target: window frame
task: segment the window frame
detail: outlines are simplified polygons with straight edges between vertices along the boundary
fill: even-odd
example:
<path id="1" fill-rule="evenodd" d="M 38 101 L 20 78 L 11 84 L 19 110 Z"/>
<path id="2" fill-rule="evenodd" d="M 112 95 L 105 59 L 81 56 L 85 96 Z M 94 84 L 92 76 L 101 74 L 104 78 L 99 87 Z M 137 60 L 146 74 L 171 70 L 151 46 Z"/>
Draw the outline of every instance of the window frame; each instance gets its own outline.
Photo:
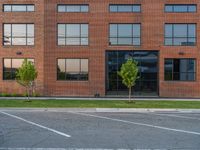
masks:
<path id="1" fill-rule="evenodd" d="M 3 27 L 2 26 L 3 31 L 2 34 L 3 36 L 2 45 L 6 47 L 11 46 L 35 46 L 35 24 L 33 23 L 3 23 Z M 12 28 L 13 25 L 24 25 L 26 26 L 25 33 L 26 31 L 26 36 L 24 37 L 23 36 L 19 37 L 13 37 L 13 31 L 12 33 L 13 28 L 12 30 L 13 26 Z M 11 27 L 11 33 L 10 38 L 11 42 L 10 45 L 8 45 L 4 44 L 5 40 L 4 42 L 5 35 L 4 34 L 4 30 L 5 26 L 4 25 L 10 25 Z M 12 39 L 14 38 L 26 38 L 26 45 L 13 45 L 12 42 L 13 44 Z M 33 37 L 29 36 L 31 37 L 28 36 L 28 25 L 33 25 L 34 28 L 33 31 L 34 32 Z M 28 45 L 28 39 L 30 39 L 30 38 L 33 39 L 33 45 Z"/>
<path id="2" fill-rule="evenodd" d="M 90 9 L 89 4 L 57 4 L 57 13 L 89 13 L 90 11 Z M 67 10 L 67 6 L 79 6 L 80 7 L 80 11 L 68 12 Z M 81 6 L 87 6 L 88 7 L 88 11 L 81 11 Z M 64 6 L 65 7 L 65 11 L 63 12 L 59 11 L 59 6 Z"/>
<path id="3" fill-rule="evenodd" d="M 35 12 L 35 4 L 3 4 L 2 11 L 5 12 Z M 26 11 L 13 11 L 13 6 L 25 6 L 26 7 Z M 3 8 L 7 5 L 11 7 L 11 11 L 5 11 L 5 8 Z M 34 10 L 32 11 L 28 11 L 28 6 L 33 6 L 34 8 Z"/>
<path id="4" fill-rule="evenodd" d="M 89 36 L 90 38 L 89 31 L 89 23 L 57 23 L 57 46 L 84 46 L 89 46 L 90 43 L 89 38 L 90 40 Z M 67 37 L 66 33 L 67 29 L 67 25 L 79 25 L 80 28 L 79 37 Z M 87 32 L 88 36 L 86 37 L 81 37 L 81 30 L 82 32 L 81 28 L 81 25 L 87 25 L 88 27 L 88 34 Z M 59 25 L 65 25 L 65 36 L 63 37 L 61 37 L 58 35 L 59 33 L 58 34 L 59 28 L 58 29 Z M 66 40 L 70 38 L 78 38 L 79 40 L 79 44 L 74 45 L 76 44 L 70 44 L 68 45 L 66 41 Z M 65 39 L 65 44 L 63 45 L 59 45 L 59 38 L 61 38 Z M 81 39 L 83 38 L 87 38 L 88 43 L 87 44 L 83 44 L 83 45 L 81 43 Z"/>
<path id="5" fill-rule="evenodd" d="M 13 63 L 12 65 L 13 60 L 23 60 L 28 59 L 28 60 L 32 59 L 34 64 L 36 63 L 35 59 L 31 57 L 29 58 L 12 58 L 8 57 L 10 58 L 6 57 L 4 58 L 2 58 L 2 65 L 3 63 L 2 71 L 3 69 L 2 74 L 2 80 L 5 81 L 16 81 L 16 77 L 15 79 L 12 79 L 12 75 L 14 71 L 13 72 L 14 68 L 13 70 Z M 6 76 L 4 74 L 5 70 L 4 72 L 5 68 L 5 67 L 4 63 L 5 65 L 4 60 L 6 59 L 10 59 L 11 63 L 11 72 L 10 70 L 11 75 L 11 79 L 7 79 L 3 78 Z"/>
<path id="6" fill-rule="evenodd" d="M 192 47 L 197 46 L 197 36 L 198 38 L 197 31 L 197 24 L 195 23 L 165 23 L 164 26 L 164 46 L 194 46 Z M 174 25 L 186 25 L 187 27 L 187 36 L 185 37 L 180 37 L 174 36 Z M 174 44 L 174 40 L 178 38 L 185 38 L 187 39 L 187 43 L 189 43 L 189 39 L 193 38 L 194 40 L 195 38 L 195 42 L 194 45 L 187 45 L 189 44 L 185 45 L 176 45 Z M 166 25 L 172 25 L 172 37 L 167 37 L 165 33 L 166 33 Z M 190 37 L 189 34 L 189 25 L 195 25 L 195 37 Z M 172 44 L 166 44 L 166 39 L 170 39 L 172 40 Z"/>
<path id="7" fill-rule="evenodd" d="M 142 44 L 142 28 L 141 23 L 109 23 L 109 27 L 108 38 L 109 39 L 108 42 L 109 46 L 131 46 L 140 47 Z M 118 34 L 119 30 L 118 32 L 118 25 L 131 25 L 132 27 L 131 26 L 132 30 L 132 35 L 131 40 L 132 38 L 131 42 L 132 40 L 132 44 L 118 44 L 118 39 L 121 38 L 130 38 L 128 37 L 119 37 Z M 133 34 L 133 26 L 135 25 L 140 25 L 140 29 L 139 33 L 140 31 L 140 36 L 138 37 L 134 37 Z M 111 25 L 117 25 L 117 37 L 113 37 L 109 35 L 111 35 L 111 31 L 110 29 Z M 138 45 L 134 45 L 133 43 L 133 39 L 138 39 L 140 40 L 140 44 Z M 113 38 L 117 38 L 117 44 L 111 44 L 110 39 Z"/>
<path id="8" fill-rule="evenodd" d="M 197 80 L 197 63 L 196 58 L 165 58 L 164 61 L 164 81 L 167 82 L 196 82 Z M 193 60 L 194 62 L 194 66 L 195 64 L 194 68 L 194 72 L 179 72 L 181 71 L 177 72 L 174 72 L 174 60 L 179 60 L 180 63 L 181 60 L 185 60 L 189 61 L 187 60 Z M 172 62 L 172 70 L 171 75 L 172 79 L 171 80 L 167 80 L 166 77 L 166 75 L 165 64 L 167 60 L 171 60 Z M 178 73 L 180 75 L 182 73 L 186 74 L 187 76 L 187 80 L 182 80 L 178 79 L 180 80 L 175 80 L 174 77 L 174 73 Z M 194 75 L 194 80 L 188 80 L 188 74 L 191 73 Z M 188 67 L 188 61 L 187 63 L 187 69 Z"/>
<path id="9" fill-rule="evenodd" d="M 165 4 L 164 7 L 164 12 L 167 13 L 197 13 L 198 10 L 197 5 L 198 4 Z M 174 10 L 174 6 L 186 6 L 187 7 L 187 11 L 176 11 Z M 194 11 L 189 11 L 189 7 L 191 6 L 195 6 L 196 8 L 196 10 Z M 172 7 L 172 11 L 167 11 L 166 8 L 167 6 L 171 6 Z"/>
<path id="10" fill-rule="evenodd" d="M 111 13 L 141 13 L 142 11 L 142 5 L 140 4 L 109 4 L 108 9 L 110 14 Z M 124 11 L 122 12 L 118 11 L 119 7 L 118 9 L 119 6 L 131 6 L 132 7 L 132 11 Z M 133 7 L 135 6 L 139 6 L 140 7 L 140 11 L 133 11 Z M 117 7 L 117 11 L 111 11 L 111 6 L 116 6 Z"/>
<path id="11" fill-rule="evenodd" d="M 89 82 L 89 73 L 90 67 L 89 69 L 90 64 L 89 66 L 90 63 L 89 58 L 57 58 L 56 61 L 56 81 L 60 82 L 64 82 L 62 81 L 67 82 Z M 67 60 L 75 60 L 73 59 L 78 59 L 79 61 L 79 66 L 80 64 L 79 69 L 79 73 L 77 75 L 79 76 L 77 80 L 67 79 L 66 75 L 67 73 L 67 68 L 66 63 L 67 65 Z M 80 79 L 81 71 L 81 60 L 87 60 L 88 62 L 88 66 L 87 79 L 83 80 L 84 79 Z M 58 61 L 60 60 L 64 60 L 65 62 L 65 79 L 59 79 L 58 65 Z"/>

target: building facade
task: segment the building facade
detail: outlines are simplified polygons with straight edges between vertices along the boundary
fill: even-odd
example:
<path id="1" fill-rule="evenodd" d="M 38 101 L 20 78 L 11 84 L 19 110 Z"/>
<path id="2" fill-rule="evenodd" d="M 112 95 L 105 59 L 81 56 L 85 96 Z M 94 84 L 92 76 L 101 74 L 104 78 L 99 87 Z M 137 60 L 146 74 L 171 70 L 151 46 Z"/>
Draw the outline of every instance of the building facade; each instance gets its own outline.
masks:
<path id="1" fill-rule="evenodd" d="M 0 93 L 24 93 L 25 89 L 15 82 L 15 72 L 25 58 L 33 62 L 38 70 L 38 77 L 36 83 L 36 92 L 45 96 L 122 96 L 126 95 L 128 91 L 117 74 L 122 64 L 129 58 L 135 59 L 138 63 L 140 77 L 137 81 L 136 85 L 133 90 L 133 93 L 138 96 L 182 97 L 200 97 L 200 43 L 200 0 L 92 0 L 0 0 L 0 29 L 1 42 L 0 47 Z"/>

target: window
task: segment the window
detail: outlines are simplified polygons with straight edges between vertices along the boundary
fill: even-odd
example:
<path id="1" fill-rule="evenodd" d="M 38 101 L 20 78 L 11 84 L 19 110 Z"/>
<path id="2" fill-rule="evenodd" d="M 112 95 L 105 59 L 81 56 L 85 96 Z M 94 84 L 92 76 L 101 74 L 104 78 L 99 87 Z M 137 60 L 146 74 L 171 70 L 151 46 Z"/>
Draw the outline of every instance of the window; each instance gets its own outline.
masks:
<path id="1" fill-rule="evenodd" d="M 138 50 L 140 51 L 134 50 L 130 50 L 128 51 L 124 49 L 122 50 L 118 50 L 106 51 L 106 58 L 107 56 L 106 63 L 106 88 L 107 94 L 116 95 L 123 95 L 127 93 L 128 95 L 128 91 L 126 87 L 122 82 L 122 78 L 118 75 L 118 71 L 120 71 L 122 64 L 124 64 L 127 60 L 128 59 L 133 59 L 138 62 L 138 74 L 139 78 L 136 80 L 136 84 L 132 90 L 134 94 L 135 95 L 139 94 L 140 95 L 145 93 L 145 95 L 157 95 L 158 85 L 158 57 L 158 52 L 156 51 L 144 51 Z"/>
<path id="2" fill-rule="evenodd" d="M 89 10 L 89 5 L 84 5 L 86 4 L 81 5 L 83 4 L 79 5 L 65 5 L 62 4 L 58 5 L 58 12 L 88 12 Z"/>
<path id="3" fill-rule="evenodd" d="M 141 5 L 139 4 L 127 4 L 123 5 L 119 4 L 121 5 L 112 4 L 109 6 L 110 12 L 141 12 Z"/>
<path id="4" fill-rule="evenodd" d="M 34 24 L 4 24 L 3 39 L 4 39 L 3 44 L 4 45 L 34 45 Z"/>
<path id="5" fill-rule="evenodd" d="M 57 80 L 88 80 L 88 59 L 58 59 L 57 62 Z"/>
<path id="6" fill-rule="evenodd" d="M 88 24 L 58 24 L 58 45 L 88 45 Z"/>
<path id="7" fill-rule="evenodd" d="M 3 80 L 15 80 L 16 76 L 16 72 L 18 68 L 20 68 L 24 60 L 25 59 L 17 59 L 5 58 L 7 59 L 3 59 Z M 30 62 L 34 63 L 34 59 L 28 59 L 28 61 L 32 61 Z"/>
<path id="8" fill-rule="evenodd" d="M 165 7 L 165 12 L 169 12 L 182 13 L 182 12 L 193 13 L 197 11 L 197 5 L 195 4 L 166 4 Z"/>
<path id="9" fill-rule="evenodd" d="M 6 12 L 34 12 L 35 10 L 35 6 L 32 4 L 4 4 L 3 7 L 3 11 Z"/>
<path id="10" fill-rule="evenodd" d="M 196 24 L 165 24 L 165 45 L 176 46 L 195 46 L 196 44 Z"/>
<path id="11" fill-rule="evenodd" d="M 196 77 L 196 71 L 195 67 L 196 63 L 195 59 L 165 59 L 165 80 L 168 81 L 173 81 L 171 80 L 180 81 L 194 81 Z"/>
<path id="12" fill-rule="evenodd" d="M 140 44 L 141 33 L 140 28 L 140 24 L 110 24 L 110 33 L 109 37 L 110 45 L 132 45 L 139 46 Z"/>

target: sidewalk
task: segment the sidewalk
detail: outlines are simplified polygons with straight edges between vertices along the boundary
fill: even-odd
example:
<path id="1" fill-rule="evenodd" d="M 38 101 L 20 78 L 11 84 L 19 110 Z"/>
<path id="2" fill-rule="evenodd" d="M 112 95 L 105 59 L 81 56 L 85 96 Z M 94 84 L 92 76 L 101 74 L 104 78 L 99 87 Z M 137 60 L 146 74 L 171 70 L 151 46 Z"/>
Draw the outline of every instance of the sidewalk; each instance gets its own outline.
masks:
<path id="1" fill-rule="evenodd" d="M 96 112 L 101 113 L 105 112 L 110 113 L 200 113 L 200 109 L 168 109 L 150 108 L 151 109 L 145 108 L 0 108 L 0 111 L 13 111 L 30 112 L 65 112 L 84 112 L 89 113 Z"/>
<path id="2" fill-rule="evenodd" d="M 111 97 L 102 97 L 98 98 L 90 97 L 30 97 L 30 99 L 35 100 L 128 100 L 128 98 Z M 152 97 L 136 97 L 132 99 L 135 99 L 133 100 L 142 101 L 154 100 L 157 101 L 166 101 L 164 100 L 169 101 L 200 101 L 200 98 L 168 98 Z M 0 100 L 22 100 L 27 99 L 26 97 L 0 97 Z"/>

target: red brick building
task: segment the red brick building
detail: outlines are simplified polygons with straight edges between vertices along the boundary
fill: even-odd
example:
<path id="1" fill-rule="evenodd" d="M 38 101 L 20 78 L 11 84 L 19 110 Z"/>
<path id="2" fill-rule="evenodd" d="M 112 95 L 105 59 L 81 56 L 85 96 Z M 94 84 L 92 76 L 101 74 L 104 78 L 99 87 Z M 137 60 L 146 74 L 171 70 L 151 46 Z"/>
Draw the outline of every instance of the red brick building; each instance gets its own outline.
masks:
<path id="1" fill-rule="evenodd" d="M 93 96 L 98 93 L 101 96 L 121 96 L 127 94 L 127 89 L 122 85 L 120 77 L 116 74 L 122 63 L 126 61 L 130 57 L 138 61 L 140 80 L 139 78 L 134 89 L 134 94 L 140 96 L 181 97 L 200 97 L 200 69 L 199 65 L 200 55 L 200 37 L 200 1 L 198 0 L 94 0 L 0 0 L 0 17 L 1 27 L 0 34 L 1 38 L 0 51 L 0 93 L 24 93 L 24 88 L 17 84 L 15 80 L 15 72 L 25 57 L 33 61 L 38 71 L 38 77 L 36 83 L 36 90 L 40 95 L 51 96 Z"/>

